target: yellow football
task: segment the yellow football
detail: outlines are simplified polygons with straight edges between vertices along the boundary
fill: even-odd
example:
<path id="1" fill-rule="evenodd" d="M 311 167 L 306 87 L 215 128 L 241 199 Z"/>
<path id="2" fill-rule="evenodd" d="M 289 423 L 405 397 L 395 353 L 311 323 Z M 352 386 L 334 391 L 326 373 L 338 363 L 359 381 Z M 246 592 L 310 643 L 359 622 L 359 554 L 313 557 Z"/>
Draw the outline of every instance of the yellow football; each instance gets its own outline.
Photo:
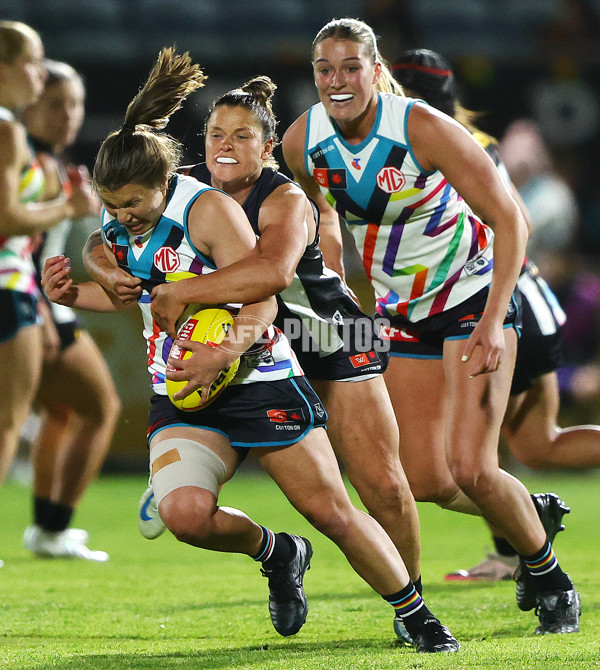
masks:
<path id="1" fill-rule="evenodd" d="M 197 312 L 185 320 L 179 329 L 177 338 L 181 340 L 191 340 L 213 346 L 219 345 L 222 341 L 234 322 L 234 317 L 228 310 L 220 308 L 207 308 Z M 194 411 L 202 409 L 215 400 L 228 384 L 233 380 L 241 360 L 237 359 L 227 368 L 221 371 L 220 375 L 211 385 L 209 392 L 209 400 L 201 406 L 201 388 L 193 392 L 183 399 L 177 400 L 173 398 L 174 394 L 183 389 L 187 382 L 166 380 L 166 387 L 169 398 L 178 409 L 185 411 Z M 185 360 L 192 356 L 192 352 L 183 349 L 174 342 L 170 352 L 170 357 L 179 360 Z"/>

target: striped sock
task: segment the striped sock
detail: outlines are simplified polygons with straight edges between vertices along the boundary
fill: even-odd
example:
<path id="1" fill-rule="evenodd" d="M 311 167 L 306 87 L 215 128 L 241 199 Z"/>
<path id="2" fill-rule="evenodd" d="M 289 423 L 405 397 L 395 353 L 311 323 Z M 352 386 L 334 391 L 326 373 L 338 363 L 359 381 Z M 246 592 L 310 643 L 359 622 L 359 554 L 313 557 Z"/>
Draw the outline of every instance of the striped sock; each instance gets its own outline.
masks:
<path id="1" fill-rule="evenodd" d="M 537 592 L 541 593 L 562 590 L 569 590 L 573 588 L 571 581 L 568 577 L 562 570 L 555 556 L 550 542 L 546 541 L 540 551 L 533 555 L 529 556 L 522 556 L 523 561 L 526 568 L 533 579 Z"/>
<path id="2" fill-rule="evenodd" d="M 272 564 L 285 563 L 289 562 L 295 554 L 296 548 L 285 533 L 275 533 L 266 527 L 261 526 L 263 537 L 260 550 L 256 555 L 252 557 L 255 561 L 261 562 L 265 568 L 271 568 Z"/>
<path id="3" fill-rule="evenodd" d="M 408 582 L 408 584 L 400 591 L 389 596 L 383 596 L 383 599 L 387 601 L 393 607 L 396 612 L 396 616 L 401 618 L 408 631 L 412 635 L 414 630 L 418 630 L 423 624 L 427 617 L 433 616 L 429 610 L 412 582 Z"/>
<path id="4" fill-rule="evenodd" d="M 261 546 L 259 552 L 255 556 L 251 557 L 256 561 L 262 562 L 269 559 L 272 555 L 275 545 L 275 534 L 269 529 L 261 525 L 261 528 L 263 535 Z"/>

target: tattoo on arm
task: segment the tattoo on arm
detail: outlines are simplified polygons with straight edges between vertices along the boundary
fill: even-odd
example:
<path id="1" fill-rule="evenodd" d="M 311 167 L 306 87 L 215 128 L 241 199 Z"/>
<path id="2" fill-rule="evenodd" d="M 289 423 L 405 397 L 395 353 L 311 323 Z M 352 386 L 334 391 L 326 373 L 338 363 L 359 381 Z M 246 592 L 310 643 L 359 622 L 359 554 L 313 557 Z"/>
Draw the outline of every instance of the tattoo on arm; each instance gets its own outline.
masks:
<path id="1" fill-rule="evenodd" d="M 85 256 L 89 253 L 95 248 L 101 245 L 103 245 L 103 241 L 100 229 L 98 229 L 91 234 L 88 238 L 84 246 L 83 253 Z"/>

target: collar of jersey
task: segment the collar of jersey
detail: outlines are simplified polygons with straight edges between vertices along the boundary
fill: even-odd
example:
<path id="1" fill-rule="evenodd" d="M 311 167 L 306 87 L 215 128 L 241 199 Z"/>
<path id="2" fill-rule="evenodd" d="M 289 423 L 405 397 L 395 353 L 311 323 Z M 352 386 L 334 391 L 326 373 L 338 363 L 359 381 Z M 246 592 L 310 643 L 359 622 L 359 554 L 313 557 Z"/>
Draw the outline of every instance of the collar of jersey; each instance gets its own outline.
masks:
<path id="1" fill-rule="evenodd" d="M 336 121 L 330 117 L 331 122 L 335 130 L 337 136 L 342 145 L 350 152 L 356 154 L 361 152 L 369 143 L 377 133 L 380 124 L 382 113 L 383 101 L 382 103 L 381 93 L 378 92 L 378 97 L 376 117 L 372 127 L 365 139 L 360 144 L 349 144 L 343 137 Z"/>

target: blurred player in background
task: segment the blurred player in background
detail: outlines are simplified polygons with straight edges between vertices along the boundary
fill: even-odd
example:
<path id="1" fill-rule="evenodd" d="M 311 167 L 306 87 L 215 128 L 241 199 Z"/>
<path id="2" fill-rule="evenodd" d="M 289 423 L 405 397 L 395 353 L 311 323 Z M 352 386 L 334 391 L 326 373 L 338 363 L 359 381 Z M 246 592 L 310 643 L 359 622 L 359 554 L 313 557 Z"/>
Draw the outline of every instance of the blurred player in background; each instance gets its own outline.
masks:
<path id="1" fill-rule="evenodd" d="M 22 110 L 36 101 L 43 92 L 45 76 L 43 45 L 37 32 L 21 22 L 0 21 L 0 315 L 0 375 L 3 385 L 2 401 L 0 405 L 0 483 L 6 477 L 17 449 L 21 428 L 28 414 L 41 374 L 43 353 L 42 332 L 38 311 L 39 293 L 35 279 L 35 270 L 31 254 L 35 236 L 67 218 L 80 217 L 90 212 L 94 200 L 88 192 L 76 186 L 68 198 L 62 195 L 52 202 L 37 203 L 44 191 L 44 174 L 27 140 L 25 129 L 18 120 Z"/>
<path id="2" fill-rule="evenodd" d="M 25 530 L 24 544 L 33 554 L 50 557 L 74 557 L 97 561 L 108 560 L 106 552 L 90 550 L 87 546 L 87 533 L 81 529 L 69 527 L 74 510 L 89 484 L 98 474 L 108 450 L 120 409 L 120 402 L 109 370 L 97 346 L 88 333 L 80 329 L 75 312 L 68 307 L 49 302 L 43 295 L 45 360 L 36 399 L 42 411 L 42 422 L 32 446 L 34 509 L 34 524 Z M 68 64 L 47 60 L 46 64 L 47 76 L 43 93 L 36 103 L 24 111 L 23 120 L 46 182 L 43 200 L 51 200 L 71 192 L 74 182 L 92 191 L 86 168 L 64 165 L 63 152 L 75 141 L 84 117 L 85 88 L 81 76 Z M 72 221 L 66 219 L 41 236 L 41 242 L 34 254 L 39 280 L 43 263 L 47 258 L 64 252 Z M 99 200 L 94 214 L 100 213 Z"/>

